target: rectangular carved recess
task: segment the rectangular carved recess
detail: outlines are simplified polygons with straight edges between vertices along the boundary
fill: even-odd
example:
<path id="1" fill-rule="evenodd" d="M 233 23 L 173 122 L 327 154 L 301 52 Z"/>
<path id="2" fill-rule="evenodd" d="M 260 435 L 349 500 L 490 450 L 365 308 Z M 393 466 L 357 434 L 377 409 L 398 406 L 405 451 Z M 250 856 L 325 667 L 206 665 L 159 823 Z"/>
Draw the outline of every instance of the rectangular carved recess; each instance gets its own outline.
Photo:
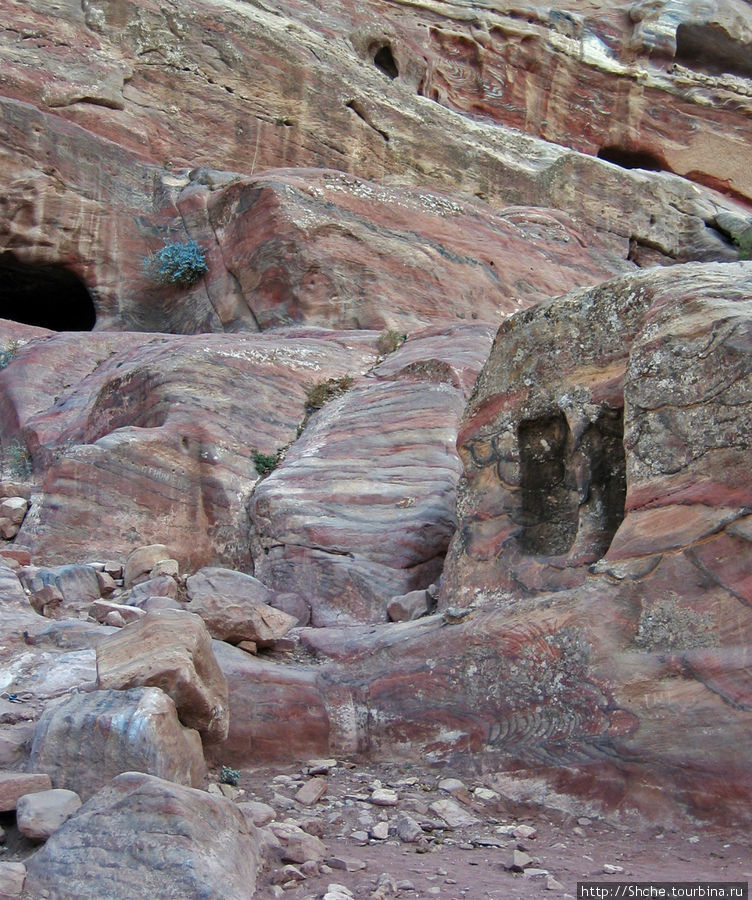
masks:
<path id="1" fill-rule="evenodd" d="M 594 560 L 605 554 L 623 518 L 626 493 L 626 470 L 623 443 L 623 410 L 604 408 L 596 421 L 587 426 L 576 448 L 566 417 L 560 410 L 539 418 L 521 421 L 518 427 L 520 478 L 521 531 L 518 538 L 521 548 L 528 554 L 539 556 L 558 556 L 568 553 L 577 539 L 578 548 Z"/>

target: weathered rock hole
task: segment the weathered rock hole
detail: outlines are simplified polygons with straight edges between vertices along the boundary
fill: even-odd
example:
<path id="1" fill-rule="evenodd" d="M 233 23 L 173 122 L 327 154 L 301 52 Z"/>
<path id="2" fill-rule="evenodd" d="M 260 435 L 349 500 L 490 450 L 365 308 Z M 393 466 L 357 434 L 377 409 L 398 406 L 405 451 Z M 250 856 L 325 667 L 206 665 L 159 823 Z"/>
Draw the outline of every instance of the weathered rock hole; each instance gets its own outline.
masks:
<path id="1" fill-rule="evenodd" d="M 73 272 L 61 265 L 24 263 L 9 252 L 0 254 L 0 316 L 23 324 L 41 327 L 57 331 L 91 331 L 96 323 L 96 311 L 91 295 L 82 280 Z"/>
<path id="2" fill-rule="evenodd" d="M 658 155 L 646 150 L 631 150 L 612 145 L 600 149 L 597 154 L 598 158 L 626 169 L 644 169 L 650 171 L 671 171 L 664 160 Z"/>
<path id="3" fill-rule="evenodd" d="M 373 61 L 377 68 L 378 68 L 391 79 L 396 79 L 399 75 L 399 70 L 391 49 L 390 44 L 385 44 L 378 48 L 374 54 Z"/>
<path id="4" fill-rule="evenodd" d="M 551 415 L 519 423 L 518 430 L 522 523 L 523 527 L 519 539 L 522 548 L 528 553 L 538 555 L 559 555 L 567 552 L 575 540 L 578 524 L 578 505 L 577 494 L 568 483 L 567 460 L 570 455 L 572 437 L 568 423 L 561 410 Z"/>
<path id="5" fill-rule="evenodd" d="M 518 427 L 520 464 L 521 516 L 522 531 L 518 540 L 523 550 L 533 555 L 554 556 L 567 553 L 577 541 L 577 551 L 596 561 L 606 553 L 624 517 L 626 494 L 626 462 L 623 441 L 623 409 L 604 408 L 595 421 L 586 427 L 576 447 L 567 420 L 561 411 L 540 418 L 522 421 Z"/>
<path id="6" fill-rule="evenodd" d="M 719 25 L 709 24 L 681 24 L 677 27 L 675 60 L 688 68 L 705 71 L 711 74 L 730 74 L 746 77 L 752 76 L 752 47 L 735 40 Z"/>
<path id="7" fill-rule="evenodd" d="M 580 512 L 580 531 L 585 533 L 585 538 L 594 558 L 600 558 L 607 552 L 615 534 L 624 518 L 626 494 L 626 461 L 623 440 L 623 409 L 604 409 L 596 421 L 585 430 L 575 457 L 575 466 L 580 462 L 580 492 L 584 499 Z"/>

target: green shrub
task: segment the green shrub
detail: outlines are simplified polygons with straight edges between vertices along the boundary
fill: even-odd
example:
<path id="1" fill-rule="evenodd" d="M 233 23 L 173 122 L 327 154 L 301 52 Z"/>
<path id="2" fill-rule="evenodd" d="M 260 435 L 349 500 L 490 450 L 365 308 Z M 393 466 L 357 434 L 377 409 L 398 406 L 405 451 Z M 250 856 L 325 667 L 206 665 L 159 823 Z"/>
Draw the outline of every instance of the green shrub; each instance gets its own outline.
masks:
<path id="1" fill-rule="evenodd" d="M 186 242 L 171 242 L 165 241 L 164 246 L 158 251 L 144 258 L 143 265 L 145 273 L 154 280 L 163 284 L 178 284 L 184 286 L 189 286 L 200 280 L 208 270 L 204 249 L 194 239 Z"/>
<path id="2" fill-rule="evenodd" d="M 397 350 L 407 338 L 407 334 L 401 333 L 393 329 L 389 329 L 382 332 L 379 337 L 376 345 L 378 351 L 383 357 Z"/>
<path id="3" fill-rule="evenodd" d="M 261 476 L 267 475 L 276 468 L 280 460 L 280 455 L 279 451 L 273 455 L 264 454 L 253 447 L 251 454 L 257 473 Z"/>
<path id="4" fill-rule="evenodd" d="M 13 477 L 24 479 L 28 479 L 32 473 L 32 460 L 31 455 L 27 447 L 18 441 L 14 441 L 2 450 L 2 454 L 0 454 L 0 471 Z"/>
<path id="5" fill-rule="evenodd" d="M 332 378 L 309 385 L 306 392 L 306 411 L 310 413 L 323 407 L 328 402 L 346 392 L 353 385 L 353 377 L 348 374 L 337 378 Z"/>
<path id="6" fill-rule="evenodd" d="M 224 765 L 221 768 L 219 778 L 220 782 L 226 784 L 233 786 L 238 786 L 240 775 L 239 771 L 228 766 Z"/>
<path id="7" fill-rule="evenodd" d="M 14 339 L 9 340 L 4 349 L 0 350 L 0 370 L 6 368 L 14 358 L 20 346 L 19 340 Z"/>

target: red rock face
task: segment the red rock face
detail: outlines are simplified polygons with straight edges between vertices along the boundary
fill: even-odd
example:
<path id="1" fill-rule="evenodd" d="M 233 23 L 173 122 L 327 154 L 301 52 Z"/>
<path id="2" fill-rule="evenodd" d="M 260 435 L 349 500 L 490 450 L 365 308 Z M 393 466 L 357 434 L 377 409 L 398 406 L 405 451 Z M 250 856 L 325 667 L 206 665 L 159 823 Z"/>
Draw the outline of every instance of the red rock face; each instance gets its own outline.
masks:
<path id="1" fill-rule="evenodd" d="M 699 73 L 669 75 L 639 55 L 649 29 L 643 26 L 635 51 L 626 18 L 617 11 L 571 17 L 553 12 L 548 23 L 475 10 L 472 24 L 423 10 L 399 15 L 375 2 L 368 8 L 287 6 L 274 15 L 251 7 L 197 7 L 183 0 L 168 15 L 146 0 L 125 6 L 106 3 L 62 11 L 51 20 L 43 4 L 10 2 L 8 14 L 17 29 L 5 31 L 1 155 L 4 177 L 0 251 L 12 252 L 2 270 L 21 264 L 63 266 L 78 277 L 95 311 L 97 327 L 186 333 L 248 329 L 312 315 L 320 322 L 327 302 L 338 296 L 325 321 L 350 325 L 394 320 L 405 308 L 376 313 L 381 293 L 371 280 L 372 259 L 390 245 L 391 265 L 399 267 L 399 198 L 412 210 L 421 198 L 384 185 L 383 179 L 480 199 L 497 209 L 511 204 L 555 208 L 632 246 L 633 259 L 733 259 L 733 251 L 716 229 L 718 211 L 741 210 L 717 196 L 661 174 L 624 169 L 444 108 L 479 114 L 591 153 L 604 148 L 627 165 L 665 157 L 667 167 L 748 198 L 745 86 Z M 276 240 L 264 232 L 270 216 L 278 228 L 280 187 L 239 200 L 233 172 L 249 177 L 278 167 L 325 167 L 382 182 L 357 198 L 336 198 L 333 221 L 317 216 L 323 231 L 313 239 L 304 226 L 306 252 L 288 243 L 316 203 L 315 177 L 307 198 L 291 190 L 282 210 L 297 209 Z M 479 246 L 473 284 L 441 304 L 441 315 L 484 313 L 476 292 L 495 282 L 485 244 L 500 226 L 491 218 L 481 226 L 469 210 L 455 243 L 428 217 L 425 202 L 414 223 L 449 278 L 465 280 L 470 267 L 461 261 L 468 241 Z M 180 291 L 154 283 L 143 270 L 143 259 L 167 242 L 190 239 L 206 248 L 210 278 Z M 238 215 L 237 203 L 254 210 L 262 231 L 235 241 L 237 226 L 221 220 L 222 208 Z M 242 270 L 242 241 L 255 250 L 262 272 Z M 728 32 L 735 50 L 746 46 L 743 17 Z M 333 254 L 352 261 L 341 274 L 326 264 Z M 425 266 L 415 265 L 411 276 L 425 292 Z M 214 232 L 229 229 L 234 241 L 229 249 Z M 352 221 L 352 234 L 341 231 L 342 216 Z M 284 249 L 276 268 L 269 254 Z M 221 219 L 206 218 L 206 203 Z M 37 34 L 33 48 L 21 35 Z M 399 74 L 391 80 L 390 54 Z M 518 108 L 525 97 L 524 123 Z"/>

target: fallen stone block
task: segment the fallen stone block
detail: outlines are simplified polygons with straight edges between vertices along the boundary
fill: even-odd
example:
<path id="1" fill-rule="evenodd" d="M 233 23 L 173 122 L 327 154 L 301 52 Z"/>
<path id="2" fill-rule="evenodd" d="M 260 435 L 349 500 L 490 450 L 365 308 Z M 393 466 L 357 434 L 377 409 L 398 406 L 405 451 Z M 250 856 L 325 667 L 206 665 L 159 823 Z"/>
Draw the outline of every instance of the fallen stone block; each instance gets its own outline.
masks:
<path id="1" fill-rule="evenodd" d="M 48 773 L 54 786 L 75 791 L 86 800 L 112 778 L 123 772 L 143 772 L 185 785 L 198 786 L 204 783 L 206 771 L 199 733 L 180 724 L 172 699 L 156 687 L 138 687 L 125 691 L 105 690 L 73 695 L 58 705 L 46 709 L 39 720 L 31 751 L 31 766 Z"/>
<path id="2" fill-rule="evenodd" d="M 22 895 L 26 873 L 26 867 L 24 863 L 18 862 L 0 862 L 0 900 L 11 900 Z"/>
<path id="3" fill-rule="evenodd" d="M 157 563 L 170 558 L 170 553 L 165 545 L 153 544 L 134 549 L 127 558 L 123 573 L 124 585 L 127 589 L 137 582 L 146 580 Z"/>
<path id="4" fill-rule="evenodd" d="M 227 737 L 229 726 L 229 707 L 227 682 L 214 656 L 208 631 L 200 618 L 182 610 L 163 609 L 142 613 L 142 618 L 99 643 L 96 649 L 98 686 L 103 689 L 123 690 L 140 686 L 156 686 L 171 697 L 175 704 L 178 715 L 184 724 L 201 732 L 210 741 L 222 741 Z"/>
<path id="5" fill-rule="evenodd" d="M 19 525 L 23 522 L 29 505 L 27 500 L 21 497 L 9 497 L 0 501 L 0 517 L 7 518 L 14 524 Z"/>
<path id="6" fill-rule="evenodd" d="M 396 622 L 413 620 L 421 617 L 427 614 L 429 607 L 429 599 L 426 590 L 416 590 L 403 595 L 393 597 L 389 602 L 387 608 L 387 614 L 390 620 Z"/>
<path id="7" fill-rule="evenodd" d="M 100 622 L 104 622 L 109 613 L 114 611 L 120 614 L 125 624 L 137 621 L 145 616 L 146 612 L 141 608 L 124 604 L 120 604 L 102 599 L 93 602 L 89 608 L 89 615 Z"/>
<path id="8" fill-rule="evenodd" d="M 16 812 L 17 825 L 22 834 L 30 840 L 40 842 L 45 841 L 61 827 L 64 822 L 81 807 L 81 799 L 76 792 L 63 789 L 52 789 L 22 796 L 18 802 Z"/>
<path id="9" fill-rule="evenodd" d="M 16 809 L 17 803 L 20 797 L 36 792 L 49 790 L 52 786 L 50 776 L 43 772 L 32 774 L 13 772 L 0 772 L 0 812 L 6 812 Z"/>
<path id="10" fill-rule="evenodd" d="M 199 615 L 205 622 L 210 633 L 214 638 L 236 644 L 242 641 L 253 641 L 260 647 L 270 647 L 296 624 L 298 618 L 271 606 L 268 602 L 276 596 L 256 579 L 243 573 L 208 566 L 186 580 L 186 589 L 189 601 L 186 609 Z"/>
<path id="11" fill-rule="evenodd" d="M 127 772 L 115 778 L 94 796 L 29 859 L 25 889 L 29 897 L 49 896 L 59 900 L 131 900 L 135 897 L 245 898 L 254 896 L 260 855 L 256 833 L 231 801 L 142 773 Z"/>

